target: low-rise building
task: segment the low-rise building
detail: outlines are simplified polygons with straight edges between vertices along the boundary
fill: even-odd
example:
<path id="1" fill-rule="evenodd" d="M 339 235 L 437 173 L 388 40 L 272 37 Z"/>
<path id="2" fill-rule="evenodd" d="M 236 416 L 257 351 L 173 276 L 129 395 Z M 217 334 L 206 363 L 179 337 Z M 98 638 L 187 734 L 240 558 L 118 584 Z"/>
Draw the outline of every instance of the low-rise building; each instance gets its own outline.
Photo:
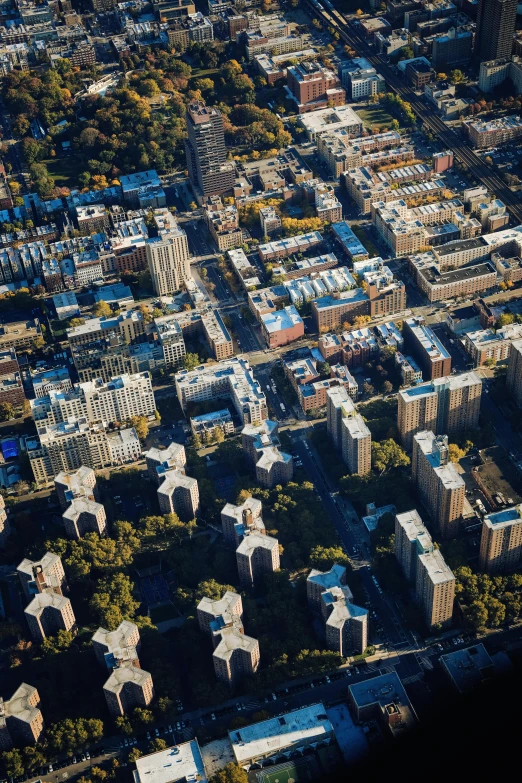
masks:
<path id="1" fill-rule="evenodd" d="M 479 643 L 467 648 L 457 650 L 441 655 L 439 659 L 442 669 L 457 692 L 461 694 L 468 693 L 486 682 L 490 681 L 495 675 L 494 663 L 483 644 Z"/>
<path id="2" fill-rule="evenodd" d="M 266 262 L 282 259 L 299 252 L 305 252 L 313 247 L 322 243 L 322 236 L 319 232 L 315 231 L 307 234 L 299 235 L 259 245 L 258 251 L 261 261 Z"/>
<path id="3" fill-rule="evenodd" d="M 522 134 L 522 119 L 518 116 L 514 115 L 488 120 L 480 120 L 478 119 L 466 122 L 463 125 L 468 134 L 470 141 L 475 148 L 483 149 L 501 145 L 518 139 Z"/>
<path id="4" fill-rule="evenodd" d="M 263 335 L 267 345 L 271 349 L 286 345 L 304 336 L 304 322 L 297 310 L 292 304 L 283 309 L 261 315 L 260 320 Z"/>
<path id="5" fill-rule="evenodd" d="M 309 746 L 324 742 L 333 741 L 334 735 L 334 729 L 327 716 L 322 702 L 309 706 L 300 708 L 276 717 L 243 727 L 229 732 L 229 737 L 236 762 L 240 767 L 247 767 L 264 759 L 277 758 L 287 750 L 299 751 Z"/>
<path id="6" fill-rule="evenodd" d="M 133 774 L 135 783 L 176 783 L 180 781 L 197 781 L 197 783 L 207 783 L 208 779 L 197 739 L 192 740 L 152 753 L 142 756 L 135 761 L 136 769 Z"/>
<path id="7" fill-rule="evenodd" d="M 399 677 L 395 671 L 348 686 L 348 702 L 355 719 L 359 723 L 371 721 L 376 719 L 393 738 L 400 738 L 408 731 L 417 727 L 417 717 Z"/>
<path id="8" fill-rule="evenodd" d="M 363 124 L 361 119 L 350 106 L 339 106 L 335 107 L 322 109 L 299 116 L 299 123 L 305 130 L 310 141 L 315 141 L 318 135 L 325 131 L 331 131 L 343 129 L 349 133 L 355 138 L 361 136 L 363 128 Z"/>

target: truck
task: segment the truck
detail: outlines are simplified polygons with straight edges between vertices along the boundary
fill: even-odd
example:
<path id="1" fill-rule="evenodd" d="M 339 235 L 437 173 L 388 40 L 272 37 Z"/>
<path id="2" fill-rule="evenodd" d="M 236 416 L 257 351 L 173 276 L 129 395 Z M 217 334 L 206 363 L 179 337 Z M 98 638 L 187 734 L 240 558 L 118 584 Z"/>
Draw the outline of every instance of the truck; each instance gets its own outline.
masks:
<path id="1" fill-rule="evenodd" d="M 283 411 L 284 414 L 286 411 L 284 404 L 281 402 L 280 401 L 280 406 L 282 411 Z"/>

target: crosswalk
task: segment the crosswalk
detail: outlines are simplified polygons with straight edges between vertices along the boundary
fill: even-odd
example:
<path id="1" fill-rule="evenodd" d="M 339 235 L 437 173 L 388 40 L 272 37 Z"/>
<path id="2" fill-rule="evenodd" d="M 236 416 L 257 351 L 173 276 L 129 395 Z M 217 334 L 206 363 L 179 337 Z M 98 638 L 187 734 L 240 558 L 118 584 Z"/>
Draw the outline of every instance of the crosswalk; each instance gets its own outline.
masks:
<path id="1" fill-rule="evenodd" d="M 245 711 L 258 709 L 261 705 L 260 702 L 256 701 L 248 701 L 250 702 L 242 703 L 242 707 Z"/>
<path id="2" fill-rule="evenodd" d="M 403 685 L 411 684 L 412 683 L 421 680 L 423 677 L 423 673 L 422 671 L 412 675 L 410 675 L 404 678 L 402 678 L 402 681 Z"/>

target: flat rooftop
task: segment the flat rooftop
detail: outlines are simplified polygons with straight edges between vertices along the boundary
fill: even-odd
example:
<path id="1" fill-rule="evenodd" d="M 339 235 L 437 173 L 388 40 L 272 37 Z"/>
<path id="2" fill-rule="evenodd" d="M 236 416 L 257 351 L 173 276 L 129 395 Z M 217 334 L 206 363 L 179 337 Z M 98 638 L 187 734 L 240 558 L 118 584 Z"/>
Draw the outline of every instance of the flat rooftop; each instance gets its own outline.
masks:
<path id="1" fill-rule="evenodd" d="M 484 518 L 484 523 L 490 527 L 494 527 L 497 529 L 501 527 L 506 527 L 513 524 L 522 522 L 522 510 L 521 506 L 515 506 L 510 508 L 486 515 Z"/>
<path id="2" fill-rule="evenodd" d="M 467 648 L 458 650 L 441 656 L 440 661 L 442 665 L 450 677 L 457 690 L 461 693 L 470 691 L 492 676 L 494 672 L 494 663 L 482 643 Z"/>
<path id="3" fill-rule="evenodd" d="M 253 758 L 271 754 L 292 746 L 297 747 L 301 741 L 321 740 L 333 734 L 333 728 L 327 716 L 326 711 L 322 703 L 318 703 L 307 707 L 229 732 L 229 736 L 237 763 L 241 765 L 247 763 Z"/>
<path id="4" fill-rule="evenodd" d="M 198 781 L 198 783 L 206 783 L 207 777 L 198 743 L 195 739 L 188 742 L 159 751 L 142 757 L 136 760 L 136 769 L 133 773 L 135 783 L 173 783 L 179 781 Z"/>

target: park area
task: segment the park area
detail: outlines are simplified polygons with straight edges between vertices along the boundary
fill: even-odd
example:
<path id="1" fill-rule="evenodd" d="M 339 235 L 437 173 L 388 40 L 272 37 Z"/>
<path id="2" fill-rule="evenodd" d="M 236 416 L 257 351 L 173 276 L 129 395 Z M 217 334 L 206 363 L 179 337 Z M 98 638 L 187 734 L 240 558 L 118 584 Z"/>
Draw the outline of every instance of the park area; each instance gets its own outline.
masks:
<path id="1" fill-rule="evenodd" d="M 386 128 L 390 128 L 393 121 L 393 117 L 379 105 L 369 105 L 367 108 L 357 109 L 357 113 L 365 125 L 370 128 L 378 127 L 379 129 Z"/>

